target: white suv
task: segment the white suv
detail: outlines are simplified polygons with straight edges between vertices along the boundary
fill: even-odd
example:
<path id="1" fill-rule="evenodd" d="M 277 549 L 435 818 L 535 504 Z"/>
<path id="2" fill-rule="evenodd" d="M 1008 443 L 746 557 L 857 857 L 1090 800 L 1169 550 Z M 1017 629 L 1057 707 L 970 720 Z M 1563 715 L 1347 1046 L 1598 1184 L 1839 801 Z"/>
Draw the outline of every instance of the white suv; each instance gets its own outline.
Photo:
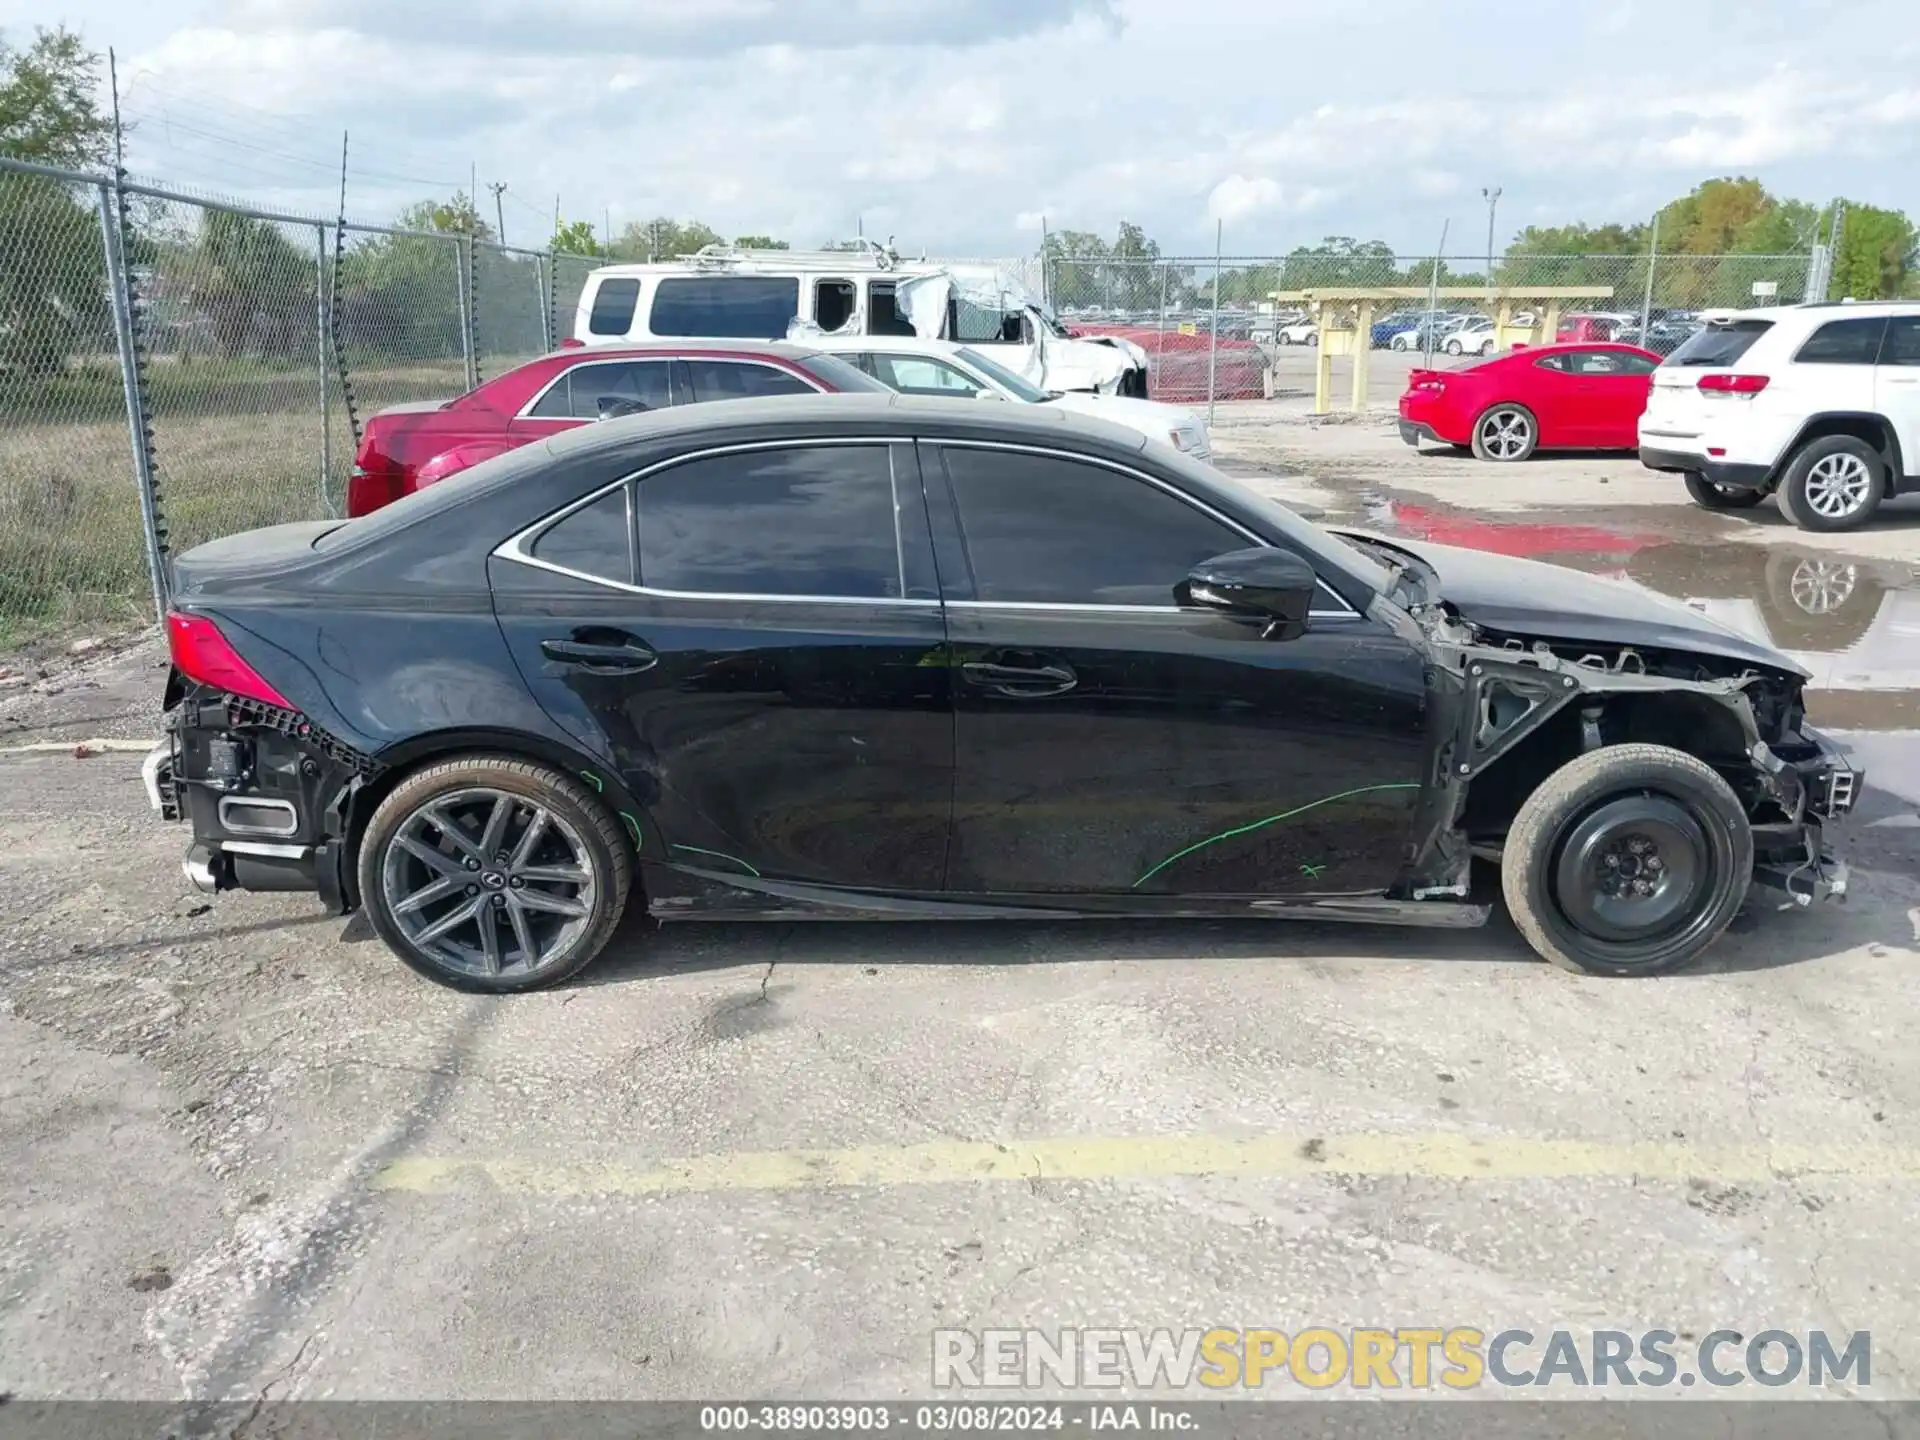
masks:
<path id="1" fill-rule="evenodd" d="M 1838 303 L 1704 313 L 1704 325 L 1656 368 L 1638 432 L 1640 459 L 1651 469 L 1681 473 L 1695 502 L 1712 509 L 1750 508 L 1771 493 L 1794 524 L 1811 531 L 1842 531 L 1866 523 L 1884 498 L 1920 487 L 1920 303 Z"/>

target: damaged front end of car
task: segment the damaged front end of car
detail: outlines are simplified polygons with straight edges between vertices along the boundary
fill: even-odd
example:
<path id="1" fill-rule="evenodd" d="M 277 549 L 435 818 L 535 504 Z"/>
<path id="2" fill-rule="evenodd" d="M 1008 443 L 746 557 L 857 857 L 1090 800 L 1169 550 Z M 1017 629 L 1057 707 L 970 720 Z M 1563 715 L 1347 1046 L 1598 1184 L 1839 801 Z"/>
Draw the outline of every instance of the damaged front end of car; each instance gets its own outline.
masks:
<path id="1" fill-rule="evenodd" d="M 1509 825 L 1529 795 L 1563 766 L 1583 755 L 1614 745 L 1651 744 L 1682 751 L 1707 764 L 1728 783 L 1744 808 L 1753 838 L 1753 885 L 1774 892 L 1781 909 L 1803 908 L 1847 892 L 1847 867 L 1824 845 L 1823 826 L 1852 810 L 1863 777 L 1830 739 L 1806 724 L 1801 675 L 1715 654 L 1637 644 L 1570 641 L 1476 624 L 1443 602 L 1408 607 L 1429 651 L 1429 771 L 1410 851 L 1406 890 L 1413 900 L 1466 896 L 1472 859 L 1499 860 Z"/>

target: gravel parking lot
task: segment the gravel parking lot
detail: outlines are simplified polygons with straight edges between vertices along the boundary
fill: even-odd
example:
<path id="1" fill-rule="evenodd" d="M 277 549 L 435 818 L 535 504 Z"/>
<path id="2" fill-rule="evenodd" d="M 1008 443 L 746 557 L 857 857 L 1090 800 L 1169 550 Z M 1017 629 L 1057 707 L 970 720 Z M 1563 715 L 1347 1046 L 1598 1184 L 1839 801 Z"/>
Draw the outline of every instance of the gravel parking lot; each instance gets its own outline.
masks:
<path id="1" fill-rule="evenodd" d="M 324 918 L 306 897 L 195 895 L 179 876 L 183 832 L 151 819 L 137 773 L 162 673 L 151 642 L 57 662 L 0 691 L 0 1388 L 21 1398 L 927 1396 L 935 1327 L 1435 1327 L 1872 1332 L 1871 1397 L 1920 1397 L 1920 1252 L 1899 1242 L 1920 1198 L 1920 740 L 1920 680 L 1912 550 L 1920 513 L 1897 506 L 1861 535 L 1807 538 L 1773 515 L 1710 516 L 1622 456 L 1495 467 L 1405 448 L 1384 418 L 1311 421 L 1298 395 L 1219 410 L 1217 458 L 1251 484 L 1339 518 L 1623 575 L 1772 625 L 1813 561 L 1846 567 L 1878 607 L 1801 609 L 1791 646 L 1822 661 L 1811 706 L 1868 764 L 1868 797 L 1842 838 L 1856 893 L 1819 914 L 1748 910 L 1699 971 L 1646 982 L 1583 980 L 1539 963 L 1509 926 L 1454 933 L 1271 924 L 970 924 L 666 928 L 635 921 L 577 985 L 501 1002 L 454 995 L 412 977 L 357 925 Z M 1382 413 L 1400 384 L 1375 356 Z"/>

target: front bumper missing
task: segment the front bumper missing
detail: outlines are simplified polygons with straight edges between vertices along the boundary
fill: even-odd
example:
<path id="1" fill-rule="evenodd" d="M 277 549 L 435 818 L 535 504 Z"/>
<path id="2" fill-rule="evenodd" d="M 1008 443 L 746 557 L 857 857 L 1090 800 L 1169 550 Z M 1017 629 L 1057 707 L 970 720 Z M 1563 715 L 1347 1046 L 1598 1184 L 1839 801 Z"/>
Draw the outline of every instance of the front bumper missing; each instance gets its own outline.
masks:
<path id="1" fill-rule="evenodd" d="M 173 741 L 171 736 L 152 749 L 143 761 L 141 769 L 142 782 L 152 809 L 165 821 L 176 822 L 183 818 L 173 774 L 175 758 Z"/>
<path id="2" fill-rule="evenodd" d="M 1779 910 L 1805 909 L 1830 899 L 1844 899 L 1848 892 L 1849 870 L 1845 863 L 1818 847 L 1817 841 L 1809 839 L 1807 856 L 1795 861 L 1771 861 L 1756 863 L 1753 876 L 1754 886 L 1777 893 Z"/>

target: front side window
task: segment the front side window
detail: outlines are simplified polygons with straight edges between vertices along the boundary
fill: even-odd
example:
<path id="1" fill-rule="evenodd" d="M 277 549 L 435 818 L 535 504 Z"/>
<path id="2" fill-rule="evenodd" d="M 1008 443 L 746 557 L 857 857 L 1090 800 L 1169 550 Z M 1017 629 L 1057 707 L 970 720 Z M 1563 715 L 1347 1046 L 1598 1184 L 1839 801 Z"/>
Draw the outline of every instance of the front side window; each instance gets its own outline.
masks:
<path id="1" fill-rule="evenodd" d="M 596 291 L 590 312 L 588 329 L 591 334 L 625 336 L 631 329 L 640 289 L 640 280 L 614 277 L 603 280 Z"/>
<path id="2" fill-rule="evenodd" d="M 610 410 L 627 413 L 666 408 L 671 402 L 669 386 L 669 362 L 661 360 L 586 363 L 571 367 L 540 399 L 528 414 L 538 418 L 598 419 Z"/>
<path id="3" fill-rule="evenodd" d="M 815 393 L 815 387 L 783 369 L 755 362 L 691 358 L 684 362 L 694 402 Z"/>
<path id="4" fill-rule="evenodd" d="M 645 477 L 638 483 L 639 583 L 651 589 L 713 594 L 890 599 L 904 594 L 890 459 L 886 446 L 856 445 L 746 451 L 697 459 Z"/>
<path id="5" fill-rule="evenodd" d="M 988 602 L 1173 606 L 1175 588 L 1198 562 L 1247 547 L 1251 542 L 1224 524 L 1156 486 L 1106 468 L 1054 456 L 952 447 L 942 453 L 978 601 Z"/>
<path id="6" fill-rule="evenodd" d="M 650 317 L 650 332 L 656 336 L 779 339 L 787 336 L 790 323 L 798 314 L 799 279 L 795 278 L 719 275 L 660 279 L 656 287 Z"/>
<path id="7" fill-rule="evenodd" d="M 857 292 L 853 281 L 838 279 L 822 279 L 815 283 L 815 323 L 824 332 L 835 332 L 845 327 L 853 317 L 856 308 Z"/>
<path id="8" fill-rule="evenodd" d="M 869 312 L 867 333 L 874 335 L 912 336 L 916 333 L 910 320 L 898 307 L 895 282 L 872 282 L 869 287 Z"/>
<path id="9" fill-rule="evenodd" d="M 924 395 L 968 396 L 977 393 L 982 387 L 954 366 L 935 358 L 878 352 L 872 355 L 874 375 L 891 388 L 902 393 Z"/>
<path id="10" fill-rule="evenodd" d="M 1795 363 L 1869 365 L 1876 363 L 1886 323 L 1885 317 L 1862 317 L 1831 321 L 1819 327 L 1801 346 L 1793 358 Z"/>
<path id="11" fill-rule="evenodd" d="M 949 302 L 949 329 L 947 338 L 960 343 L 1020 343 L 1024 336 L 1021 312 L 981 306 L 954 295 Z"/>

